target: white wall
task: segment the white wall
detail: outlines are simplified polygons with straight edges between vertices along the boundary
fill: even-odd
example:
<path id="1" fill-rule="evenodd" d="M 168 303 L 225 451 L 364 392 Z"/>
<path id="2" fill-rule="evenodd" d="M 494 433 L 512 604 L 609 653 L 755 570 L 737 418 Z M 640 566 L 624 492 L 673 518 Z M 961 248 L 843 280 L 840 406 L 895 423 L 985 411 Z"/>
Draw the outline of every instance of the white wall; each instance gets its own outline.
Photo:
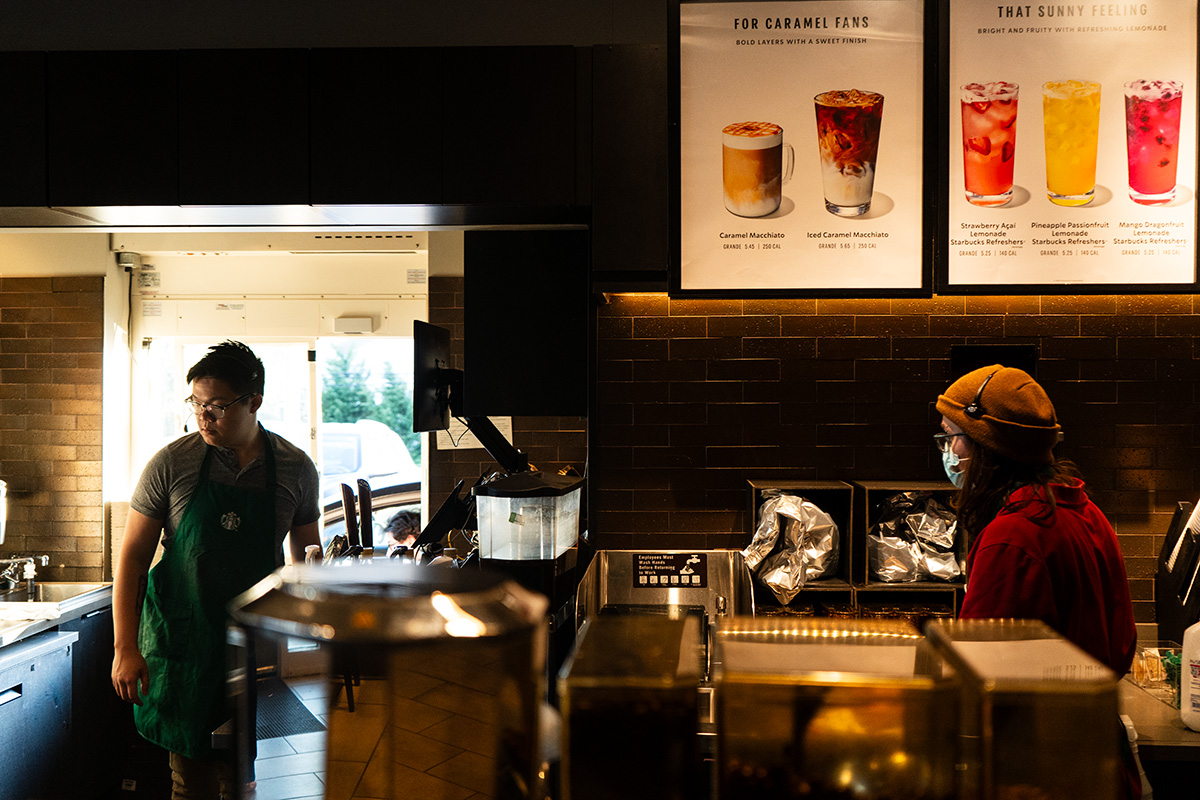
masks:
<path id="1" fill-rule="evenodd" d="M 125 500 L 130 495 L 131 414 L 127 411 L 132 407 L 131 370 L 132 361 L 130 323 L 130 282 L 133 275 L 117 265 L 112 253 L 108 253 L 108 263 L 105 274 L 104 296 L 103 393 L 102 443 L 103 451 L 102 474 L 102 491 L 107 510 L 114 499 Z"/>
<path id="2" fill-rule="evenodd" d="M 106 275 L 114 260 L 109 248 L 109 236 L 107 232 L 34 232 L 0 233 L 0 277 Z"/>
<path id="3" fill-rule="evenodd" d="M 463 240 L 463 231 L 438 231 L 429 233 L 429 277 L 462 277 L 464 273 L 463 262 L 464 245 Z"/>

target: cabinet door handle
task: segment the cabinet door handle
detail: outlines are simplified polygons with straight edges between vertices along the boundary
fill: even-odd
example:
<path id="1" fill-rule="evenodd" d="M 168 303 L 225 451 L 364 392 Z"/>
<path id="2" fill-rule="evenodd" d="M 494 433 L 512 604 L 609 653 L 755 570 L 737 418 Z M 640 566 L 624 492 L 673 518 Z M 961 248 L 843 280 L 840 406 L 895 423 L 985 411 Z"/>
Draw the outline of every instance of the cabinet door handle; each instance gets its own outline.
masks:
<path id="1" fill-rule="evenodd" d="M 20 699 L 22 695 L 23 684 L 19 684 L 0 693 L 0 707 L 10 702 Z"/>

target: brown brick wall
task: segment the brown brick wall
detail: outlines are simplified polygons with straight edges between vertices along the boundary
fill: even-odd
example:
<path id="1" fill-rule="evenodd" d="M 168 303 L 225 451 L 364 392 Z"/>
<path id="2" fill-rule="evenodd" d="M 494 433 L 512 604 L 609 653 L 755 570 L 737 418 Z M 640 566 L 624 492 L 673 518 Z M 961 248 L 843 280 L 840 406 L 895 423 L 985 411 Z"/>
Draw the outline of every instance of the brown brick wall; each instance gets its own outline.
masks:
<path id="1" fill-rule="evenodd" d="M 964 343 L 1034 343 L 1040 348 L 1039 377 L 1055 404 L 1067 437 L 1058 452 L 1081 465 L 1096 500 L 1116 527 L 1126 558 L 1139 621 L 1153 621 L 1154 563 L 1176 501 L 1198 499 L 1200 448 L 1196 399 L 1200 321 L 1193 296 L 936 297 L 931 299 L 673 300 L 662 294 L 609 295 L 597 319 L 596 403 L 591 418 L 591 529 L 600 546 L 612 548 L 741 547 L 747 542 L 745 479 L 936 480 L 942 477 L 941 461 L 930 440 L 940 418 L 931 404 L 949 380 L 949 345 Z"/>
<path id="2" fill-rule="evenodd" d="M 49 556 L 49 567 L 37 569 L 40 577 L 49 580 L 100 580 L 105 573 L 101 460 L 103 317 L 103 277 L 0 278 L 0 478 L 8 483 L 8 514 L 6 539 L 0 550 L 3 555 L 26 554 Z"/>

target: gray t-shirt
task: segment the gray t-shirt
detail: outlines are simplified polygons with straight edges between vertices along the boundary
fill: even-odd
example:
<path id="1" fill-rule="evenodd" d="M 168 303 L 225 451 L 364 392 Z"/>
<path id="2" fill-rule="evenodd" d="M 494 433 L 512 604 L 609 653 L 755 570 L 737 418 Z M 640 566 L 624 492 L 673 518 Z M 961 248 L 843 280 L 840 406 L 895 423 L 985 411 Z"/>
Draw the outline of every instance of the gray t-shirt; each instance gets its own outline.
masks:
<path id="1" fill-rule="evenodd" d="M 130 499 L 130 507 L 151 518 L 164 520 L 163 545 L 169 546 L 198 480 L 207 445 L 198 432 L 181 437 L 158 451 L 147 464 Z M 318 474 L 315 465 L 304 451 L 274 433 L 266 432 L 274 448 L 276 464 L 276 548 L 278 561 L 282 565 L 284 537 L 292 528 L 313 522 L 320 518 Z M 219 483 L 253 489 L 265 489 L 267 471 L 263 457 L 257 458 L 243 469 L 238 468 L 236 455 L 231 449 L 217 447 L 210 462 L 209 479 Z"/>

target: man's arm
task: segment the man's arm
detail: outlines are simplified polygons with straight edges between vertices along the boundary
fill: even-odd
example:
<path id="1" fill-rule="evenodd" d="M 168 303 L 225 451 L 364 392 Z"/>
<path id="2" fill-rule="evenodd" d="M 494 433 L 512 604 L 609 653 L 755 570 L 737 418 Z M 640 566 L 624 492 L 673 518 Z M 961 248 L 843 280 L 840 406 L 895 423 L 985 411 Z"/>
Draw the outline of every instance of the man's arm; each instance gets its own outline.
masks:
<path id="1" fill-rule="evenodd" d="M 301 564 L 305 563 L 305 548 L 310 545 L 320 545 L 319 519 L 310 523 L 294 526 L 289 534 L 289 547 L 292 563 Z"/>
<path id="2" fill-rule="evenodd" d="M 150 677 L 146 663 L 138 646 L 138 630 L 141 606 L 149 568 L 155 553 L 164 522 L 130 509 L 113 584 L 114 656 L 111 679 L 116 692 L 124 701 L 141 705 L 140 694 L 148 693 Z"/>

